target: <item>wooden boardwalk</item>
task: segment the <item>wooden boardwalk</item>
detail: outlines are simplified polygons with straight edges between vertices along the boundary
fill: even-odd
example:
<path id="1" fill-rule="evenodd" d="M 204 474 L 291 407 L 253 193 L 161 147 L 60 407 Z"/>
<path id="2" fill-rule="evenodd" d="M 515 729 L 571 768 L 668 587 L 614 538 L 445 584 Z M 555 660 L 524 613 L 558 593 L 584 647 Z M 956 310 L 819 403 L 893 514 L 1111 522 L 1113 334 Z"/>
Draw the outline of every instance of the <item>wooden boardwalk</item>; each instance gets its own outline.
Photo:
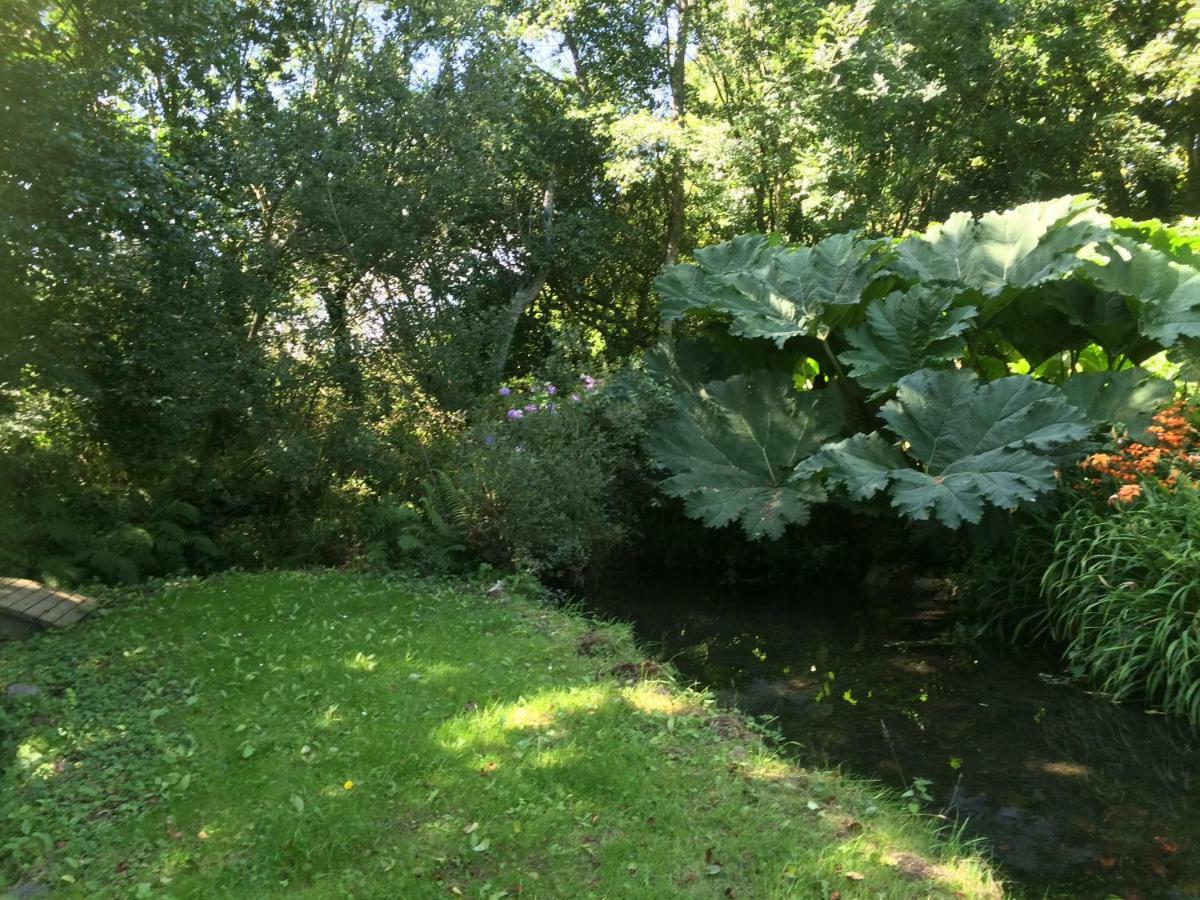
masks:
<path id="1" fill-rule="evenodd" d="M 31 580 L 8 578 L 0 578 L 0 616 L 11 616 L 21 620 L 46 627 L 57 628 L 65 627 L 78 621 L 96 605 L 96 600 L 78 594 L 57 590 Z"/>

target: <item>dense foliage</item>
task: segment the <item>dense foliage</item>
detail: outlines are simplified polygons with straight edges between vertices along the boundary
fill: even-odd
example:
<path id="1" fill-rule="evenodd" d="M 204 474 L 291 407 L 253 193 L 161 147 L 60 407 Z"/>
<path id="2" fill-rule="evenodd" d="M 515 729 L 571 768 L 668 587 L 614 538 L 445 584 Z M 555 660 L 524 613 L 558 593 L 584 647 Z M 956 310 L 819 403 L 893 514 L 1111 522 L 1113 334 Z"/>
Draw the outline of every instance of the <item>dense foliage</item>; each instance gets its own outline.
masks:
<path id="1" fill-rule="evenodd" d="M 831 490 L 855 504 L 883 497 L 904 519 L 936 521 L 950 527 L 982 522 L 986 509 L 1013 510 L 1054 491 L 1063 465 L 1084 455 L 1102 434 L 1140 433 L 1174 392 L 1171 383 L 1136 366 L 1170 347 L 1184 354 L 1200 333 L 1200 271 L 1192 265 L 1192 232 L 1113 221 L 1088 200 L 1066 197 L 975 217 L 961 212 L 921 233 L 893 240 L 837 234 L 810 247 L 791 248 L 748 235 L 696 252 L 696 262 L 672 266 L 658 280 L 664 320 L 684 320 L 682 343 L 660 350 L 659 377 L 677 391 L 676 415 L 651 435 L 650 454 L 671 473 L 663 488 L 684 500 L 690 514 L 715 527 L 739 520 L 749 537 L 780 537 L 786 522 L 802 523 Z M 717 354 L 745 372 L 713 380 L 706 367 Z M 1152 228 L 1162 249 L 1138 238 Z"/>
<path id="2" fill-rule="evenodd" d="M 1064 502 L 1023 520 L 1006 545 L 978 545 L 969 564 L 965 604 L 979 625 L 1017 640 L 1047 639 L 1062 647 L 1069 671 L 1115 699 L 1134 701 L 1200 722 L 1200 661 L 1195 634 L 1200 611 L 1197 571 L 1200 561 L 1195 542 L 1200 496 L 1196 487 L 1200 472 L 1200 417 L 1194 401 L 1182 401 L 1161 410 L 1137 438 L 1124 439 L 1091 454 L 1063 473 Z"/>
<path id="3" fill-rule="evenodd" d="M 0 569 L 54 579 L 132 579 L 174 570 L 315 560 L 403 559 L 416 544 L 449 548 L 425 503 L 438 472 L 458 466 L 457 437 L 491 416 L 488 400 L 505 380 L 530 376 L 569 336 L 582 371 L 599 371 L 656 342 L 660 319 L 653 281 L 662 266 L 739 232 L 768 232 L 785 241 L 819 241 L 853 226 L 870 236 L 919 228 L 951 214 L 1087 190 L 1120 215 L 1170 220 L 1200 211 L 1200 90 L 1196 82 L 1197 24 L 1188 4 L 1011 0 L 708 3 L 690 0 L 600 6 L 569 0 L 493 4 L 216 0 L 130 5 L 106 0 L 10 0 L 0 18 L 0 530 Z M 889 315 L 907 332 L 944 314 L 932 297 L 902 312 L 896 300 L 865 318 L 846 364 L 870 392 L 885 388 L 910 352 L 932 361 L 952 358 L 968 316 L 962 303 L 925 347 L 885 341 Z M 817 270 L 868 244 L 835 237 L 810 260 Z M 882 244 L 852 274 L 879 287 L 873 266 L 895 268 Z M 1150 332 L 1162 341 L 1180 329 L 1169 303 Z M 912 266 L 945 266 L 947 234 Z M 973 259 L 987 258 L 990 236 L 979 233 Z M 774 315 L 754 327 L 792 328 Z"/>
<path id="4" fill-rule="evenodd" d="M 436 478 L 437 499 L 478 557 L 492 564 L 512 563 L 538 574 L 578 577 L 627 544 L 638 513 L 630 507 L 630 483 L 641 479 L 643 465 L 637 452 L 648 407 L 635 382 L 624 375 L 604 382 L 586 374 L 549 381 L 522 380 L 501 386 L 490 409 L 468 433 Z"/>

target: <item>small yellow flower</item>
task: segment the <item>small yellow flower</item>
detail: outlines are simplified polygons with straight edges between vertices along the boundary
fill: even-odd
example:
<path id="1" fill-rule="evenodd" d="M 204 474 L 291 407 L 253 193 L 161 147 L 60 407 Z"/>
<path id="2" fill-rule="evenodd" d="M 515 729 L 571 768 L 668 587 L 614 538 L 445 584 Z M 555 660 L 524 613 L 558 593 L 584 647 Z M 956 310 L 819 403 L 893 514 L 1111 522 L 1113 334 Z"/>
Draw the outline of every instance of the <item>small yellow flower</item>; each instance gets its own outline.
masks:
<path id="1" fill-rule="evenodd" d="M 344 781 L 343 787 L 346 791 L 353 789 L 355 783 L 351 780 Z"/>

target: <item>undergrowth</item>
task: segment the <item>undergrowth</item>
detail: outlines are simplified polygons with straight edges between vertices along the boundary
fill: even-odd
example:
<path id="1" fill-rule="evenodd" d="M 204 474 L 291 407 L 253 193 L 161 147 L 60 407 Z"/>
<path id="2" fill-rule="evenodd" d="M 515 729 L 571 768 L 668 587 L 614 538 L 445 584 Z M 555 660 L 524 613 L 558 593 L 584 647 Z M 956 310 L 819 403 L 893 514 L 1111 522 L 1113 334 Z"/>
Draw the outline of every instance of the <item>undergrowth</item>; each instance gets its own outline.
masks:
<path id="1" fill-rule="evenodd" d="M 1045 606 L 1028 620 L 1037 630 L 1066 645 L 1066 658 L 1114 699 L 1148 701 L 1163 710 L 1200 722 L 1200 491 L 1184 485 L 1175 490 L 1145 482 L 1136 502 L 1104 508 L 1085 498 L 1067 510 L 1054 530 L 1055 554 L 1042 580 L 1041 591 Z"/>

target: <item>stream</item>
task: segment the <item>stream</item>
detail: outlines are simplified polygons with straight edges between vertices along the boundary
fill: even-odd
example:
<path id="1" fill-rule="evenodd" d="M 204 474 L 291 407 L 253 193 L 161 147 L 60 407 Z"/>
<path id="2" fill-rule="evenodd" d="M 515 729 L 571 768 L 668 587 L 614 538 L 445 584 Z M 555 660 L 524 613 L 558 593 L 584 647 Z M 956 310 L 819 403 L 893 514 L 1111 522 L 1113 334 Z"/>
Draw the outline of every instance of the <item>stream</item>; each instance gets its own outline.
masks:
<path id="1" fill-rule="evenodd" d="M 967 835 L 985 838 L 1006 879 L 1021 895 L 1055 897 L 1196 900 L 1200 889 L 1200 736 L 1182 722 L 1106 701 L 1064 677 L 1064 666 L 1053 653 L 958 639 L 950 606 L 933 588 L 847 603 L 844 591 L 635 582 L 590 593 L 586 602 L 592 614 L 631 622 L 642 643 L 674 663 L 682 675 L 753 716 L 773 718 L 772 727 L 797 746 L 800 761 L 868 776 L 900 790 L 923 786 L 925 808 L 965 822 Z"/>

